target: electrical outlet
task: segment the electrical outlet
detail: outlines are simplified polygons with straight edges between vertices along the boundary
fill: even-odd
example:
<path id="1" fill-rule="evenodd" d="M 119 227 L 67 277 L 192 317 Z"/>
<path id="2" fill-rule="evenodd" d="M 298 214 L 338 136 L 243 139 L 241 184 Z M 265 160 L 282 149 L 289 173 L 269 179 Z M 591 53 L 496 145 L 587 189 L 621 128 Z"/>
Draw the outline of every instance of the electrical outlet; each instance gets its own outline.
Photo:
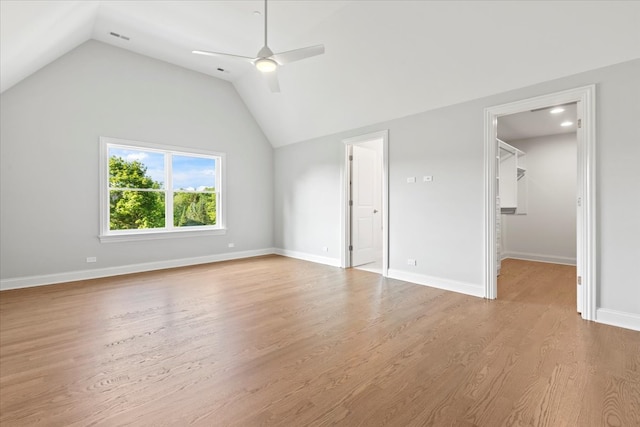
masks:
<path id="1" fill-rule="evenodd" d="M 97 257 L 87 257 L 86 260 L 87 263 L 93 263 L 97 262 Z"/>
<path id="2" fill-rule="evenodd" d="M 234 248 L 235 246 L 235 244 L 233 243 L 228 243 L 228 247 L 230 248 Z"/>
<path id="3" fill-rule="evenodd" d="M 432 182 L 433 180 L 433 176 L 423 176 L 423 182 Z"/>
<path id="4" fill-rule="evenodd" d="M 328 248 L 327 246 L 323 246 L 322 249 L 323 252 L 328 252 Z"/>
<path id="5" fill-rule="evenodd" d="M 416 260 L 414 259 L 408 259 L 407 262 L 408 265 L 412 266 L 416 266 L 417 264 Z"/>
<path id="6" fill-rule="evenodd" d="M 416 177 L 407 177 L 407 183 L 415 183 L 416 181 Z"/>

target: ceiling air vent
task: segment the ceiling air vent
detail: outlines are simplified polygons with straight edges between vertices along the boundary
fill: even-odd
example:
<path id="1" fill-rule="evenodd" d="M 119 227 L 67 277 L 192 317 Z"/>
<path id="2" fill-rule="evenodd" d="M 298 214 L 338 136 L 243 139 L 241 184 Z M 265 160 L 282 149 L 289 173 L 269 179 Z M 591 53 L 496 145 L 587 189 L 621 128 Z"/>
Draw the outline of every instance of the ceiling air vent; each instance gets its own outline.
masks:
<path id="1" fill-rule="evenodd" d="M 130 39 L 129 37 L 113 32 L 108 33 L 112 36 L 123 39 L 124 40 L 129 41 Z"/>

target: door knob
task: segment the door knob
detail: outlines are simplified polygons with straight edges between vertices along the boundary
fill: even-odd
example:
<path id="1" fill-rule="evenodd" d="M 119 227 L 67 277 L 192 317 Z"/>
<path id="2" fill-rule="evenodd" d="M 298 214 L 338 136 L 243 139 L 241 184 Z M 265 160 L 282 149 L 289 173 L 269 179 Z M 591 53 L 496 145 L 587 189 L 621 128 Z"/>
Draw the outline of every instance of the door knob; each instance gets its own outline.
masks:
<path id="1" fill-rule="evenodd" d="M 374 214 L 379 212 L 377 211 L 379 210 L 374 209 L 373 212 Z"/>

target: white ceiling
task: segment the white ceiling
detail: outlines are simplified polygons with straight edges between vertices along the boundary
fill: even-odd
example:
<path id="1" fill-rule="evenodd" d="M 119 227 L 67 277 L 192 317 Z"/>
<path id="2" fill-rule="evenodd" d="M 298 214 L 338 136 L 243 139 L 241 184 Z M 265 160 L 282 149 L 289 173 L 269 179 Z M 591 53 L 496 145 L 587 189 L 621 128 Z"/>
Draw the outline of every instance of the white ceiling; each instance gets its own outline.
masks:
<path id="1" fill-rule="evenodd" d="M 21 1 L 0 0 L 0 91 L 5 90 L 83 42 L 91 38 L 232 82 L 272 144 L 276 147 L 445 106 L 640 57 L 640 2 L 610 1 L 363 1 L 270 1 L 269 6 L 269 46 L 277 52 L 323 43 L 326 54 L 282 67 L 279 74 L 282 93 L 271 93 L 259 73 L 249 64 L 191 54 L 194 49 L 221 51 L 253 57 L 262 45 L 263 17 L 252 12 L 263 8 L 262 1 Z M 108 35 L 110 31 L 125 35 L 129 41 Z"/>
<path id="2" fill-rule="evenodd" d="M 505 142 L 510 142 L 518 140 L 559 134 L 576 132 L 577 112 L 576 103 L 568 105 L 563 105 L 564 112 L 554 114 L 550 114 L 551 108 L 523 112 L 499 117 L 497 126 L 498 138 Z M 560 124 L 566 121 L 573 124 L 570 126 L 564 127 Z"/>

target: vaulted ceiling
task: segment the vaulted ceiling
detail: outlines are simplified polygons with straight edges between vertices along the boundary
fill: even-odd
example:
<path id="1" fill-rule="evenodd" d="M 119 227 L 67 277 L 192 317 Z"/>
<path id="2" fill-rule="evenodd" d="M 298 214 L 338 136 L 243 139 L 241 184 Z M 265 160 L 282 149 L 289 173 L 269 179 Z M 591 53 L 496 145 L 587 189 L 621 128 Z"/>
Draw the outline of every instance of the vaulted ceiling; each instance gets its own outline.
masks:
<path id="1" fill-rule="evenodd" d="M 91 38 L 232 82 L 272 144 L 277 147 L 465 101 L 640 57 L 640 2 L 612 1 L 321 1 L 269 1 L 269 46 L 277 52 L 324 43 L 326 54 L 284 66 L 279 72 L 281 93 L 271 93 L 258 71 L 251 64 L 191 54 L 194 49 L 218 51 L 254 56 L 262 46 L 263 26 L 263 1 L 1 1 L 0 88 L 3 92 L 34 72 Z M 114 37 L 112 32 L 129 38 Z"/>

